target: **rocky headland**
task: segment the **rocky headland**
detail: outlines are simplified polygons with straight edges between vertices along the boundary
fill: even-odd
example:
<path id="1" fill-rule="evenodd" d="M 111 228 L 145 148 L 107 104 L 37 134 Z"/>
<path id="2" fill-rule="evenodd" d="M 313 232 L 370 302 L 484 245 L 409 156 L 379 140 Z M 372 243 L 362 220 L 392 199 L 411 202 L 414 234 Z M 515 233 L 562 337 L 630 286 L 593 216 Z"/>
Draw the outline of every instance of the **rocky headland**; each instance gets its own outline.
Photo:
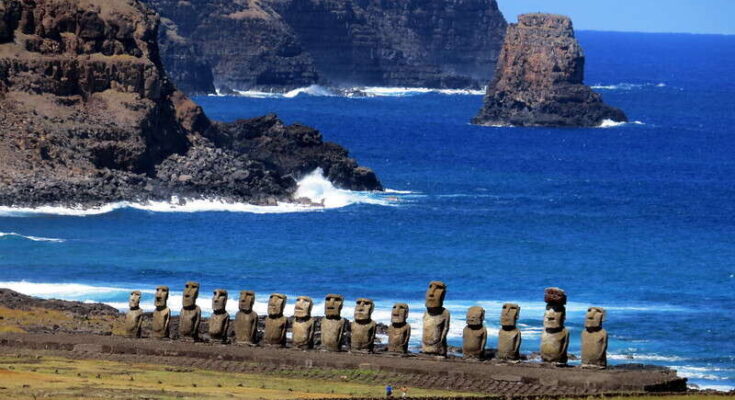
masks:
<path id="1" fill-rule="evenodd" d="M 7 0 L 0 3 L 0 204 L 22 206 L 49 204 L 95 205 L 117 201 L 169 200 L 173 195 L 186 198 L 213 198 L 262 204 L 291 200 L 299 177 L 318 168 L 338 187 L 359 190 L 380 190 L 381 186 L 373 171 L 358 166 L 345 149 L 333 143 L 324 142 L 319 132 L 306 126 L 284 124 L 273 115 L 226 124 L 212 121 L 182 92 L 176 89 L 165 73 L 157 43 L 159 20 L 155 13 L 137 0 Z"/>
<path id="2" fill-rule="evenodd" d="M 472 122 L 479 125 L 502 126 L 585 127 L 599 126 L 605 120 L 627 122 L 627 117 L 622 111 L 604 103 L 601 96 L 583 83 L 585 58 L 581 46 L 575 38 L 572 22 L 568 17 L 548 14 L 526 14 L 518 17 L 518 24 L 509 24 L 494 78 L 488 88 L 482 109 Z"/>
<path id="3" fill-rule="evenodd" d="M 162 15 L 163 25 L 160 34 L 163 62 L 177 86 L 189 93 L 211 92 L 213 87 L 246 90 L 286 91 L 315 84 L 336 87 L 367 86 L 391 86 L 445 88 L 479 88 L 490 79 L 501 47 L 506 24 L 495 0 L 465 0 L 448 2 L 444 0 L 359 1 L 354 0 L 191 0 L 143 0 Z"/>

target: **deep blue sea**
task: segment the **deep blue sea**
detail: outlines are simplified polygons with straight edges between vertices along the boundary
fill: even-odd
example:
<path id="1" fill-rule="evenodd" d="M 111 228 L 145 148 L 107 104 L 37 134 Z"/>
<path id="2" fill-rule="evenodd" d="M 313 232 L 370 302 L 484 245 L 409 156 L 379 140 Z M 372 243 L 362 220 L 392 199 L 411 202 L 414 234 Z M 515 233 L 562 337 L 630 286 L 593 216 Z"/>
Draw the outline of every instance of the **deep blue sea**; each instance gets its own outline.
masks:
<path id="1" fill-rule="evenodd" d="M 459 344 L 466 307 L 477 304 L 486 307 L 490 347 L 494 346 L 502 302 L 518 302 L 522 307 L 523 353 L 538 350 L 543 311 L 543 288 L 560 286 L 569 293 L 568 326 L 572 333 L 571 353 L 578 353 L 584 312 L 589 305 L 606 307 L 612 363 L 638 362 L 672 366 L 696 385 L 726 389 L 735 387 L 735 127 L 735 36 L 719 36 L 579 32 L 587 57 L 587 82 L 603 94 L 606 101 L 625 110 L 633 123 L 615 127 L 587 129 L 478 128 L 467 123 L 481 106 L 482 96 L 391 91 L 391 96 L 364 98 L 313 96 L 197 97 L 211 117 L 228 121 L 275 112 L 288 123 L 301 122 L 321 129 L 326 139 L 345 145 L 361 164 L 374 168 L 390 194 L 349 193 L 332 188 L 316 174 L 303 182 L 303 192 L 326 199 L 330 209 L 305 212 L 286 205 L 269 210 L 236 205 L 224 207 L 237 212 L 203 211 L 208 206 L 195 204 L 173 212 L 164 205 L 67 213 L 84 215 L 56 215 L 4 209 L 0 217 L 0 285 L 35 295 L 106 302 L 124 308 L 129 289 L 144 289 L 144 303 L 150 308 L 154 286 L 167 284 L 179 292 L 188 279 L 202 282 L 200 305 L 209 310 L 211 289 L 226 288 L 234 300 L 241 289 L 256 289 L 261 312 L 271 291 L 293 295 L 315 297 L 319 316 L 325 293 L 343 293 L 351 305 L 357 297 L 372 297 L 378 304 L 374 319 L 387 323 L 392 302 L 410 302 L 412 324 L 418 330 L 425 288 L 431 279 L 448 283 L 447 305 L 453 314 L 452 343 Z M 176 308 L 181 296 L 173 296 L 172 303 Z"/>

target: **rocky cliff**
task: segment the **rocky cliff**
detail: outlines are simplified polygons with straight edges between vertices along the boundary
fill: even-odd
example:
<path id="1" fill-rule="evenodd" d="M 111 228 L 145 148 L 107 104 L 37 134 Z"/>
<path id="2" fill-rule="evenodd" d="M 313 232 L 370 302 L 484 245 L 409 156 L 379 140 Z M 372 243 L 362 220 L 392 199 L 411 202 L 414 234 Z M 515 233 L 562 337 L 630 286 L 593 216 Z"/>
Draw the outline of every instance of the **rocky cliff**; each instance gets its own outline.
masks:
<path id="1" fill-rule="evenodd" d="M 572 127 L 577 126 L 599 126 L 604 120 L 627 121 L 625 114 L 619 109 L 606 105 L 600 96 L 583 83 L 585 58 L 581 47 L 575 38 L 571 20 L 567 17 L 547 14 L 528 14 L 519 16 L 518 23 L 509 25 L 493 81 L 489 85 L 482 109 L 472 123 L 486 125 L 540 126 Z"/>
<path id="2" fill-rule="evenodd" d="M 302 126 L 286 126 L 273 116 L 227 124 L 211 122 L 201 109 L 170 83 L 161 64 L 157 42 L 158 20 L 156 14 L 136 0 L 6 0 L 0 3 L 0 205 L 34 205 L 52 203 L 98 204 L 109 201 L 167 199 L 174 195 L 189 197 L 221 197 L 232 200 L 268 204 L 289 199 L 295 189 L 295 179 L 319 166 L 336 185 L 351 189 L 380 189 L 380 184 L 371 170 L 358 167 L 343 148 L 323 141 L 318 131 Z"/>
<path id="3" fill-rule="evenodd" d="M 501 45 L 506 23 L 494 0 L 259 0 L 144 0 L 162 15 L 166 29 L 160 31 L 164 63 L 178 85 L 200 92 L 212 84 L 200 72 L 203 65 L 209 65 L 215 86 L 239 89 L 268 89 L 285 90 L 317 83 L 337 86 L 370 85 L 452 88 L 478 87 L 490 79 Z"/>

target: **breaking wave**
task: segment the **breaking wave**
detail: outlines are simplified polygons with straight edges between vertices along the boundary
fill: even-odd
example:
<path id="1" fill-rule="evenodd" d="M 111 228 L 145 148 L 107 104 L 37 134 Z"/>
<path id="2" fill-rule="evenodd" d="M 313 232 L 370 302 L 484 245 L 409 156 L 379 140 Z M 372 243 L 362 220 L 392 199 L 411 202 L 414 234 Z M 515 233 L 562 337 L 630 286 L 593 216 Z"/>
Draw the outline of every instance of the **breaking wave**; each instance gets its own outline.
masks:
<path id="1" fill-rule="evenodd" d="M 631 125 L 640 126 L 645 125 L 645 123 L 641 121 L 623 122 L 614 121 L 610 119 L 604 119 L 598 127 L 599 128 L 611 128 Z"/>
<path id="2" fill-rule="evenodd" d="M 395 190 L 387 190 L 383 192 L 353 191 L 336 188 L 329 180 L 325 178 L 321 169 L 317 169 L 299 180 L 297 191 L 294 198 L 310 200 L 306 202 L 283 202 L 273 206 L 254 205 L 246 203 L 230 202 L 220 199 L 186 199 L 173 197 L 168 201 L 151 201 L 143 203 L 125 202 L 110 203 L 96 207 L 52 206 L 42 206 L 33 208 L 0 206 L 0 217 L 16 217 L 48 215 L 85 217 L 105 214 L 123 209 L 132 209 L 159 213 L 182 212 L 186 213 L 201 212 L 226 212 L 264 214 L 277 214 L 303 212 L 313 212 L 345 207 L 357 204 L 363 204 L 383 206 L 397 206 L 408 201 L 406 194 L 412 193 Z M 31 240 L 46 240 L 53 241 L 57 239 L 26 237 Z"/>
<path id="3" fill-rule="evenodd" d="M 0 232 L 0 239 L 5 238 L 19 238 L 39 242 L 48 242 L 59 243 L 66 241 L 63 239 L 53 238 L 49 238 L 23 235 L 18 233 L 12 232 Z"/>
<path id="4" fill-rule="evenodd" d="M 312 85 L 307 87 L 299 88 L 286 92 L 268 92 L 253 90 L 232 90 L 235 96 L 239 96 L 253 98 L 295 98 L 301 96 L 328 97 L 348 97 L 352 98 L 377 97 L 401 97 L 428 94 L 459 95 L 484 95 L 485 90 L 461 89 L 410 88 L 406 87 L 364 87 L 342 88 L 331 88 L 318 85 Z M 226 94 L 218 89 L 216 93 L 210 96 L 232 96 L 233 94 Z"/>

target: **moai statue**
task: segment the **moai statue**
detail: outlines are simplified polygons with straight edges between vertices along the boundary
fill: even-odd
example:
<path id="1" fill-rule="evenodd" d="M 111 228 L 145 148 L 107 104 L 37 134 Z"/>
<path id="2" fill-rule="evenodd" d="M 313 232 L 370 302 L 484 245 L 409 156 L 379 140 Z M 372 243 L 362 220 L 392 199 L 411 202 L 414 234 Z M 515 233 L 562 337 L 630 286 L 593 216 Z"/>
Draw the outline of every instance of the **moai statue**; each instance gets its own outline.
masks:
<path id="1" fill-rule="evenodd" d="M 286 347 L 286 335 L 288 323 L 287 319 L 283 314 L 287 300 L 287 296 L 282 294 L 275 293 L 270 296 L 268 304 L 268 315 L 265 322 L 265 330 L 263 339 L 263 343 L 267 346 L 272 347 Z"/>
<path id="2" fill-rule="evenodd" d="M 223 289 L 218 289 L 213 292 L 212 305 L 213 312 L 209 319 L 209 335 L 211 340 L 220 341 L 224 343 L 228 342 L 228 337 L 230 321 L 230 316 L 226 310 L 226 306 L 228 299 L 228 292 Z"/>
<path id="3" fill-rule="evenodd" d="M 322 347 L 326 350 L 336 352 L 342 351 L 342 346 L 344 335 L 346 329 L 347 319 L 340 317 L 344 302 L 344 297 L 337 294 L 328 294 L 325 298 L 325 315 L 321 322 L 321 339 Z"/>
<path id="4" fill-rule="evenodd" d="M 154 304 L 156 308 L 153 313 L 152 322 L 152 328 L 151 337 L 159 339 L 168 339 L 170 336 L 170 318 L 171 312 L 167 305 L 169 294 L 169 287 L 165 286 L 160 286 L 156 288 L 155 300 Z"/>
<path id="5" fill-rule="evenodd" d="M 520 312 L 520 306 L 516 304 L 507 303 L 503 305 L 500 319 L 501 327 L 498 336 L 498 346 L 496 356 L 497 360 L 516 362 L 520 361 L 520 349 L 522 338 L 521 331 L 516 327 Z"/>
<path id="6" fill-rule="evenodd" d="M 198 297 L 200 287 L 199 283 L 190 281 L 186 283 L 183 295 L 182 308 L 179 319 L 179 335 L 182 340 L 188 340 L 199 341 L 199 328 L 201 320 L 201 309 L 195 304 Z"/>
<path id="7" fill-rule="evenodd" d="M 423 320 L 422 353 L 441 356 L 446 356 L 447 352 L 447 336 L 450 324 L 450 312 L 443 307 L 444 300 L 446 293 L 446 286 L 443 282 L 437 281 L 431 281 L 425 296 L 426 313 L 424 313 Z"/>
<path id="8" fill-rule="evenodd" d="M 474 359 L 479 360 L 483 359 L 487 340 L 487 330 L 484 325 L 485 311 L 482 307 L 474 306 L 468 309 L 466 317 L 466 326 L 463 330 L 463 357 L 466 359 Z"/>
<path id="9" fill-rule="evenodd" d="M 371 319 L 374 308 L 374 304 L 371 299 L 359 298 L 356 302 L 356 307 L 354 313 L 354 322 L 351 323 L 351 352 L 369 353 L 373 352 L 375 339 L 377 330 L 377 323 Z"/>
<path id="10" fill-rule="evenodd" d="M 557 288 L 547 288 L 545 292 L 545 301 L 547 304 L 544 319 L 544 329 L 541 340 L 541 357 L 544 362 L 553 363 L 559 366 L 566 365 L 568 358 L 567 353 L 569 342 L 569 333 L 564 325 L 566 313 L 565 306 L 567 299 L 565 292 L 561 289 Z"/>
<path id="11" fill-rule="evenodd" d="M 294 347 L 301 349 L 313 349 L 314 345 L 314 337 L 316 329 L 316 319 L 312 318 L 311 313 L 313 305 L 313 300 L 309 297 L 303 296 L 299 296 L 296 301 L 294 315 L 294 320 L 292 324 L 292 342 Z"/>
<path id="12" fill-rule="evenodd" d="M 411 334 L 411 326 L 406 322 L 409 314 L 409 306 L 404 303 L 395 303 L 392 309 L 391 318 L 391 324 L 388 329 L 388 351 L 390 352 L 404 354 L 408 353 L 408 346 Z"/>
<path id="13" fill-rule="evenodd" d="M 235 335 L 237 343 L 251 346 L 256 344 L 257 342 L 258 315 L 253 309 L 255 298 L 255 291 L 244 290 L 240 292 L 239 309 L 234 324 Z"/>
<path id="14" fill-rule="evenodd" d="M 125 315 L 124 330 L 124 336 L 131 338 L 141 338 L 141 331 L 143 316 L 143 311 L 140 307 L 141 291 L 134 291 L 130 293 L 129 302 L 129 312 Z"/>
<path id="15" fill-rule="evenodd" d="M 605 309 L 598 307 L 590 307 L 587 312 L 585 320 L 585 329 L 582 333 L 582 368 L 606 368 L 607 364 L 606 353 L 608 345 L 608 335 L 606 331 L 602 326 L 605 319 Z"/>

